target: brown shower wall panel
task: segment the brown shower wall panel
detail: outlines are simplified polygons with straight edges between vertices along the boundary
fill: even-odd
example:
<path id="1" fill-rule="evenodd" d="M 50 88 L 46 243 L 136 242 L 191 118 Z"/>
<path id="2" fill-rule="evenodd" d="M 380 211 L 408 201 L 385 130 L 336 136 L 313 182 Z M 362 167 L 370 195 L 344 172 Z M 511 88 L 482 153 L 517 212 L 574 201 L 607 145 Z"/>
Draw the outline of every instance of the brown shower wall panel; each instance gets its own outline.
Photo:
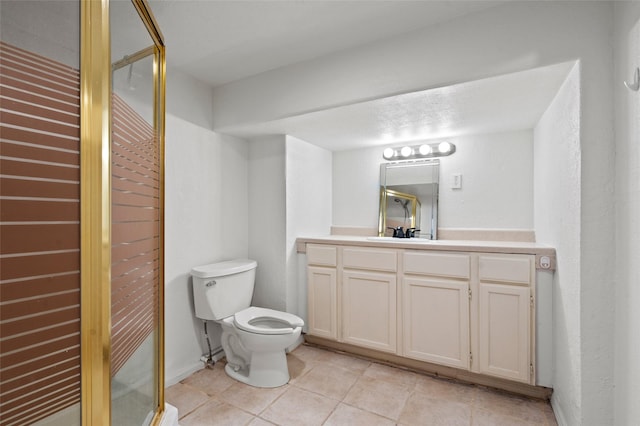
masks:
<path id="1" fill-rule="evenodd" d="M 10 371 L 15 366 L 32 359 L 38 359 L 40 364 L 44 362 L 48 362 L 50 355 L 56 353 L 64 351 L 68 353 L 74 348 L 75 336 L 68 336 L 62 339 L 56 340 L 44 346 L 38 346 L 29 348 L 21 353 L 13 353 L 6 355 L 6 366 L 2 366 Z M 13 389 L 13 383 L 4 383 L 5 378 L 3 372 L 3 383 L 0 387 L 2 391 L 0 398 L 7 392 Z M 46 406 L 46 401 L 42 401 L 43 406 Z"/>
<path id="2" fill-rule="evenodd" d="M 16 179 L 19 183 L 24 180 L 32 182 L 37 180 L 27 178 L 38 178 L 42 181 L 47 182 L 54 181 L 73 186 L 77 189 L 80 177 L 80 171 L 78 165 L 79 157 L 77 153 L 68 153 L 22 145 L 18 142 L 8 140 L 3 137 L 2 148 L 2 159 L 0 163 L 4 175 L 8 178 Z"/>
<path id="3" fill-rule="evenodd" d="M 77 291 L 77 284 L 80 280 L 80 276 L 79 271 L 73 271 L 64 274 L 35 278 L 4 283 L 2 285 L 2 302 L 7 302 L 22 299 L 32 299 L 37 298 L 45 294 L 51 294 L 65 292 L 72 292 Z M 80 299 L 78 294 L 78 304 Z M 6 324 L 0 324 L 1 327 Z"/>
<path id="4" fill-rule="evenodd" d="M 34 117 L 47 117 L 48 120 L 53 120 L 59 122 L 63 122 L 77 115 L 68 113 L 62 111 L 58 111 L 17 100 L 11 98 L 7 98 L 6 105 L 8 107 L 17 114 L 22 115 L 26 115 Z M 71 126 L 64 126 L 72 129 L 74 128 Z"/>
<path id="5" fill-rule="evenodd" d="M 77 328 L 79 321 L 74 321 L 66 323 L 60 324 L 53 326 L 47 324 L 47 327 L 33 333 L 17 336 L 7 339 L 3 343 L 3 351 L 12 352 L 26 349 L 27 348 L 46 345 L 50 342 L 61 339 L 73 333 L 75 328 Z"/>
<path id="6" fill-rule="evenodd" d="M 38 315 L 37 320 L 44 324 L 48 324 L 52 326 L 57 324 L 70 323 L 75 321 L 79 321 L 80 313 L 79 305 L 70 307 L 66 306 L 60 309 Z M 0 328 L 0 335 L 16 335 L 27 326 L 29 321 L 33 321 L 32 317 L 24 319 L 20 319 L 8 322 Z"/>
<path id="7" fill-rule="evenodd" d="M 53 384 L 48 384 L 44 387 L 40 387 L 38 392 L 21 397 L 12 401 L 12 403 L 6 405 L 3 412 L 7 418 L 12 417 L 20 419 L 18 423 L 9 423 L 18 425 L 31 424 L 28 420 L 42 419 L 42 407 L 37 401 L 47 399 L 48 403 L 47 408 L 51 414 L 58 411 L 51 405 L 61 400 L 68 402 L 58 409 L 71 405 L 75 399 L 79 399 L 80 395 L 80 391 L 75 389 L 75 382 L 80 378 L 72 376 L 66 379 L 57 381 Z M 58 379 L 56 376 L 52 378 Z"/>
<path id="8" fill-rule="evenodd" d="M 78 142 L 70 138 L 44 133 L 37 129 L 32 129 L 31 131 L 9 127 L 2 125 L 0 125 L 0 133 L 3 139 L 11 141 L 15 143 L 32 143 L 35 136 L 38 138 L 38 144 L 41 148 L 60 149 L 65 149 L 71 151 L 79 152 L 78 149 Z M 0 113 L 0 124 L 2 119 L 2 115 Z"/>
<path id="9" fill-rule="evenodd" d="M 51 110 L 57 114 L 65 114 L 73 116 L 79 116 L 80 110 L 79 105 L 66 102 L 32 93 L 24 92 L 24 91 L 9 87 L 3 87 L 3 93 L 9 102 L 16 102 L 34 106 L 33 107 Z"/>
<path id="10" fill-rule="evenodd" d="M 154 300 L 154 286 L 150 279 L 141 283 L 136 283 L 133 285 L 122 288 L 127 294 L 127 300 L 121 298 L 113 305 L 112 316 L 112 324 L 115 328 L 112 337 L 113 339 L 127 329 L 120 327 L 123 323 L 130 323 L 137 324 L 133 319 L 142 315 L 152 316 L 154 312 L 153 307 L 145 308 L 144 305 L 151 304 L 147 302 Z M 134 311 L 129 309 L 131 304 L 137 304 L 140 308 Z"/>
<path id="11" fill-rule="evenodd" d="M 32 375 L 33 380 L 27 381 L 20 381 L 16 383 L 20 388 L 15 390 L 12 394 L 5 395 L 11 400 L 16 402 L 11 403 L 12 406 L 24 405 L 28 400 L 25 394 L 33 395 L 34 394 L 41 390 L 42 383 L 46 382 L 48 378 L 53 376 L 62 377 L 68 375 L 69 372 L 74 372 L 79 373 L 79 369 L 77 365 L 78 361 L 76 358 L 62 363 L 52 365 L 46 370 L 35 371 Z"/>
<path id="12" fill-rule="evenodd" d="M 9 324 L 21 320 L 22 318 L 26 319 L 30 318 L 32 323 L 39 322 L 44 327 L 34 330 L 31 335 L 48 328 L 52 324 L 43 322 L 40 317 L 57 310 L 71 309 L 79 307 L 79 299 L 76 292 L 70 291 L 65 293 L 52 294 L 48 294 L 46 298 L 42 298 L 33 300 L 21 300 L 7 304 L 6 309 L 3 309 L 0 315 L 0 320 Z M 3 335 L 3 349 L 7 349 L 4 345 L 8 342 L 25 334 Z M 28 326 L 28 322 L 26 320 L 23 325 Z"/>
<path id="13" fill-rule="evenodd" d="M 0 346 L 0 425 L 32 423 L 80 401 L 80 326 L 79 145 L 79 75 L 78 70 L 0 42 L 0 214 Z"/>
<path id="14" fill-rule="evenodd" d="M 128 206 L 121 206 L 114 212 L 112 212 L 112 220 L 120 222 L 126 219 L 128 220 L 145 221 L 159 221 L 159 210 L 151 207 L 143 208 Z"/>
<path id="15" fill-rule="evenodd" d="M 8 157 L 12 158 L 12 162 L 18 164 L 26 162 L 22 159 L 28 159 L 45 168 L 49 173 L 51 168 L 66 169 L 58 171 L 64 173 L 74 173 L 67 176 L 67 179 L 74 177 L 79 181 L 79 153 L 67 151 L 59 151 L 49 150 L 45 151 L 40 148 L 23 145 L 13 144 L 6 143 L 3 148 L 3 154 Z M 46 163 L 53 163 L 63 165 L 49 165 Z M 7 167 L 10 164 L 7 159 Z"/>
<path id="16" fill-rule="evenodd" d="M 74 79 L 78 77 L 78 73 L 73 71 L 65 79 L 59 72 L 45 72 L 42 68 L 38 71 L 35 67 L 42 66 L 34 62 L 31 67 L 20 65 L 21 57 L 8 55 L 0 65 L 0 69 L 4 79 L 12 82 L 11 86 L 37 95 L 44 96 L 74 105 L 74 97 L 79 95 L 79 86 L 74 87 Z"/>
<path id="17" fill-rule="evenodd" d="M 65 200 L 61 201 L 53 200 L 42 201 L 28 200 L 12 200 L 2 200 L 2 209 L 0 209 L 0 222 L 41 222 L 45 221 L 62 222 L 66 221 L 79 222 L 79 200 Z"/>
<path id="18" fill-rule="evenodd" d="M 141 254 L 153 253 L 154 259 L 158 259 L 159 254 L 157 250 L 158 244 L 158 238 L 148 238 L 150 239 L 145 239 L 118 246 L 113 249 L 113 256 L 120 259 L 128 259 Z"/>
<path id="19" fill-rule="evenodd" d="M 48 368 L 55 365 L 68 363 L 70 365 L 75 365 L 79 373 L 80 355 L 80 348 L 78 347 L 68 351 L 60 352 L 53 352 L 49 354 L 44 358 L 26 360 L 3 373 L 3 380 L 10 382 L 16 387 L 22 386 L 22 383 L 29 383 L 42 377 L 46 380 L 46 373 Z"/>
<path id="20" fill-rule="evenodd" d="M 0 258 L 0 280 L 6 282 L 16 279 L 27 279 L 32 277 L 59 274 L 65 273 L 69 271 L 80 271 L 79 249 L 73 252 L 63 253 L 54 252 L 37 255 L 30 255 Z"/>
<path id="21" fill-rule="evenodd" d="M 136 182 L 154 186 L 158 184 L 158 174 L 156 170 L 150 169 L 145 166 L 126 157 L 127 152 L 121 152 L 117 149 L 114 149 L 113 153 L 114 161 L 117 161 L 113 164 L 112 173 L 114 178 L 123 179 L 129 179 Z"/>
<path id="22" fill-rule="evenodd" d="M 66 199 L 77 199 L 79 196 L 79 184 L 75 183 L 45 181 L 28 179 L 31 176 L 26 176 L 22 178 L 3 178 L 0 190 L 0 196 L 9 197 L 45 198 Z"/>
<path id="23" fill-rule="evenodd" d="M 80 238 L 80 231 L 77 223 L 68 223 L 64 224 L 55 224 L 17 225 L 8 227 L 2 231 L 2 239 L 0 242 L 0 251 L 4 254 L 14 253 L 12 254 L 47 251 L 72 250 L 78 250 L 77 242 Z"/>

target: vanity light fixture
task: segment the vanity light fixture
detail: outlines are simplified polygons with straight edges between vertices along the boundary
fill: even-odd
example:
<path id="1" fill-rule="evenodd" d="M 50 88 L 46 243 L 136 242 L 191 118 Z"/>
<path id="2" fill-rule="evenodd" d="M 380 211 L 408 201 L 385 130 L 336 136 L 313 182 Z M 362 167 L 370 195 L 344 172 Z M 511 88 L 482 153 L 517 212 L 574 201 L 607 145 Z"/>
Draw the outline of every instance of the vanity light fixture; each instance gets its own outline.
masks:
<path id="1" fill-rule="evenodd" d="M 434 143 L 411 146 L 405 146 L 394 148 L 386 148 L 383 152 L 383 158 L 390 160 L 402 160 L 426 158 L 441 157 L 453 154 L 456 150 L 456 146 L 449 142 L 442 142 L 438 143 Z"/>

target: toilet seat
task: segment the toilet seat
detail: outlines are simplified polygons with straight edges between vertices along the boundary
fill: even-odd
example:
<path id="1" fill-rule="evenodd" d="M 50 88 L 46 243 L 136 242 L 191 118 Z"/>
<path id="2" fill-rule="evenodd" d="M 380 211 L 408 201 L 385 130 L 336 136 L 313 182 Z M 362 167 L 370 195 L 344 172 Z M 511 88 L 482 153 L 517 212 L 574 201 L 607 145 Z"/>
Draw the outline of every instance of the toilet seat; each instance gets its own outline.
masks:
<path id="1" fill-rule="evenodd" d="M 295 315 L 288 313 L 265 308 L 254 307 L 250 307 L 234 314 L 234 324 L 240 329 L 252 333 L 267 335 L 289 334 L 293 333 L 295 328 L 304 326 L 303 320 Z"/>

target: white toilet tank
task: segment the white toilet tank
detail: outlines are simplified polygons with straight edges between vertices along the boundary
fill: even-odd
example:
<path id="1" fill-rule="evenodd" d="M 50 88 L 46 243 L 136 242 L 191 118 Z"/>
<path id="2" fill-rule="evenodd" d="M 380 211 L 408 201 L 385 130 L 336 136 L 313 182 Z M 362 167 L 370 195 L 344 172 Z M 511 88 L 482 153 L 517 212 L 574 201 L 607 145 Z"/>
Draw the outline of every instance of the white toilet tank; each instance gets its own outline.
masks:
<path id="1" fill-rule="evenodd" d="M 249 307 L 251 303 L 254 287 L 257 261 L 248 259 L 236 259 L 227 261 L 195 267 L 190 271 L 193 277 L 193 291 L 196 317 L 207 320 L 221 320 Z"/>

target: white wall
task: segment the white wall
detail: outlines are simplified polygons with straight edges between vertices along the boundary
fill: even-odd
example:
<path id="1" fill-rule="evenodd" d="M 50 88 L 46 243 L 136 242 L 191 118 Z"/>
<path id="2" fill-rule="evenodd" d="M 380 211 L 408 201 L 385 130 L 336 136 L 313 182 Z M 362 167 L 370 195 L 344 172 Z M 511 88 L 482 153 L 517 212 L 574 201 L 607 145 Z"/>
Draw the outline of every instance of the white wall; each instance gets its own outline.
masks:
<path id="1" fill-rule="evenodd" d="M 176 96 L 171 96 L 170 101 L 166 105 L 167 113 L 187 121 L 205 129 L 213 129 L 212 89 L 209 86 L 171 67 L 170 61 L 166 70 L 167 78 L 168 91 L 176 94 Z"/>
<path id="2" fill-rule="evenodd" d="M 190 273 L 191 267 L 236 257 L 248 257 L 248 145 L 246 141 L 222 135 L 178 117 L 174 113 L 180 114 L 180 100 L 193 91 L 202 90 L 197 81 L 191 81 L 182 75 L 180 86 L 173 85 L 176 72 L 167 75 L 167 103 L 171 111 L 166 118 L 166 197 L 165 250 L 165 366 L 166 386 L 170 385 L 203 366 L 198 358 L 208 350 L 203 338 L 203 322 L 195 318 Z M 209 322 L 208 327 L 214 348 L 219 347 L 220 329 L 215 323 Z M 181 89 L 186 83 L 193 86 L 188 92 Z"/>
<path id="3" fill-rule="evenodd" d="M 604 5 L 594 2 L 512 2 L 513 4 L 503 5 L 398 36 L 252 76 L 214 89 L 215 128 L 221 128 L 236 124 L 266 121 L 355 102 L 435 87 L 440 87 L 572 60 L 583 55 L 598 57 L 598 49 L 591 51 L 591 42 L 599 36 L 597 31 L 591 32 Z"/>
<path id="4" fill-rule="evenodd" d="M 296 314 L 306 310 L 299 291 L 298 272 L 298 260 L 294 240 L 301 235 L 327 235 L 330 229 L 331 195 L 331 153 L 299 139 L 282 135 L 253 138 L 250 143 L 249 164 L 249 257 L 258 261 L 253 305 L 290 312 Z"/>
<path id="5" fill-rule="evenodd" d="M 640 419 L 640 341 L 638 329 L 640 322 L 640 286 L 640 262 L 640 185 L 640 92 L 631 92 L 622 85 L 622 81 L 632 81 L 634 68 L 640 67 L 640 2 L 617 2 L 615 6 L 615 76 L 614 80 L 616 129 L 616 213 L 615 217 L 616 229 L 616 269 L 615 380 L 615 424 L 620 425 L 632 424 Z"/>
<path id="6" fill-rule="evenodd" d="M 250 141 L 249 153 L 249 257 L 257 261 L 256 280 L 252 305 L 279 310 L 286 310 L 286 257 L 285 253 L 286 237 L 286 203 L 285 192 L 286 188 L 285 177 L 285 135 L 263 137 Z"/>
<path id="7" fill-rule="evenodd" d="M 580 185 L 580 75 L 579 65 L 576 64 L 536 127 L 534 133 L 534 196 L 536 241 L 548 244 L 556 248 L 558 267 L 554 275 L 553 288 L 554 357 L 555 361 L 553 405 L 560 424 L 582 424 L 579 416 L 581 404 L 581 358 L 580 306 L 574 302 L 580 299 Z"/>
<path id="8" fill-rule="evenodd" d="M 334 226 L 378 228 L 379 201 L 380 195 L 380 165 L 383 161 L 382 154 L 384 147 L 371 148 L 333 152 L 332 167 L 332 225 Z"/>
<path id="9" fill-rule="evenodd" d="M 439 216 L 438 228 L 468 228 L 533 229 L 533 137 L 531 129 L 513 132 L 467 136 L 441 139 L 454 143 L 457 150 L 452 156 L 440 158 Z M 333 152 L 333 226 L 363 226 L 377 229 L 379 209 L 379 174 L 380 164 L 386 162 L 382 157 L 383 147 Z M 451 182 L 453 173 L 462 173 L 462 189 L 451 189 Z M 442 140 L 431 140 L 428 142 L 438 142 Z"/>
<path id="10" fill-rule="evenodd" d="M 533 229 L 533 156 L 532 151 L 533 137 L 531 129 L 517 132 L 479 135 L 445 139 L 456 144 L 457 150 L 452 156 L 440 158 L 439 228 L 474 228 Z M 462 173 L 462 189 L 452 189 L 453 174 Z"/>
<path id="11" fill-rule="evenodd" d="M 295 242 L 299 236 L 326 235 L 330 233 L 331 221 L 331 208 L 332 156 L 331 152 L 290 136 L 286 136 L 286 143 L 286 284 L 286 311 L 306 316 L 306 287 L 299 284 L 298 269 L 298 259 Z"/>

